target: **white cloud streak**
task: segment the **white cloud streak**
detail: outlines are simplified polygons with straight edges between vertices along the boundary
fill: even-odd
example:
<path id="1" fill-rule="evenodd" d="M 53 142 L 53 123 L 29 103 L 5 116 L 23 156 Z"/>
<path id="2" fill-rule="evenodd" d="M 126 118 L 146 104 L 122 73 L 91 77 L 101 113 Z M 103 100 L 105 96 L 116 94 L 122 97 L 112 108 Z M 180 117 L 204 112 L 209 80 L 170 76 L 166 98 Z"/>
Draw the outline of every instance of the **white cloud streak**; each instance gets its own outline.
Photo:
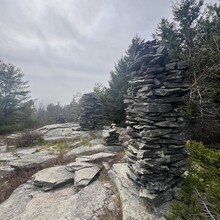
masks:
<path id="1" fill-rule="evenodd" d="M 147 39 L 151 39 L 151 35 L 155 30 L 161 18 L 171 16 L 171 0 L 99 0 L 0 0 L 0 59 L 20 67 L 24 73 L 26 78 L 29 82 L 33 98 L 46 99 L 67 103 L 71 100 L 74 93 L 91 91 L 96 81 L 100 82 L 107 86 L 109 78 L 109 72 L 113 69 L 114 65 L 127 48 L 130 43 L 132 38 L 137 34 Z"/>

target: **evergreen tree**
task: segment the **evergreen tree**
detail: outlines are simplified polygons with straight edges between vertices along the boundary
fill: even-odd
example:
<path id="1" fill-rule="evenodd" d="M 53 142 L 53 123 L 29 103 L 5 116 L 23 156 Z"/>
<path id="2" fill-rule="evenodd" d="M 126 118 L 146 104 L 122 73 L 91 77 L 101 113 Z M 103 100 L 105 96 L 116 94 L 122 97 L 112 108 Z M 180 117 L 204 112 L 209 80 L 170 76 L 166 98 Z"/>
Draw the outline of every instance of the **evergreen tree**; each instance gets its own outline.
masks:
<path id="1" fill-rule="evenodd" d="M 173 5 L 173 20 L 171 23 L 162 21 L 159 25 L 154 37 L 168 47 L 169 52 L 175 51 L 179 51 L 179 56 L 177 52 L 174 57 L 180 58 L 190 66 L 190 70 L 188 72 L 188 78 L 190 85 L 190 93 L 187 110 L 190 121 L 194 125 L 189 127 L 193 129 L 192 133 L 195 138 L 202 140 L 212 139 L 220 136 L 220 104 L 219 100 L 220 92 L 219 88 L 220 78 L 219 68 L 220 58 L 219 50 L 220 40 L 220 5 L 207 5 L 203 11 L 203 1 L 191 0 L 182 0 Z M 172 36 L 176 36 L 177 40 L 168 34 L 173 32 Z M 197 127 L 198 130 L 194 129 Z"/>
<path id="2" fill-rule="evenodd" d="M 129 46 L 127 52 L 126 50 L 125 55 L 121 57 L 115 65 L 114 70 L 110 72 L 110 75 L 109 88 L 106 88 L 101 85 L 96 85 L 94 89 L 94 91 L 100 102 L 102 103 L 103 107 L 104 115 L 104 119 L 106 123 L 111 123 L 113 122 L 119 125 L 123 126 L 125 122 L 126 113 L 125 112 L 125 104 L 123 103 L 124 95 L 127 93 L 128 85 L 127 69 L 130 62 L 132 62 L 135 58 L 136 50 L 137 48 L 143 40 L 138 36 L 136 36 L 132 39 L 132 43 Z"/>
<path id="3" fill-rule="evenodd" d="M 176 26 L 174 22 L 169 22 L 168 19 L 163 18 L 159 24 L 155 34 L 153 34 L 153 37 L 157 40 L 161 42 L 169 51 L 169 54 L 171 58 L 173 58 L 180 57 L 181 51 L 181 39 L 180 35 L 176 29 Z"/>
<path id="4" fill-rule="evenodd" d="M 0 61 L 0 116 L 1 120 L 0 121 L 0 125 L 1 131 L 21 128 L 32 124 L 33 120 L 32 119 L 32 112 L 33 100 L 30 99 L 29 95 L 30 91 L 28 90 L 29 86 L 28 87 L 28 82 L 23 80 L 23 74 L 20 69 L 11 64 L 7 64 Z"/>

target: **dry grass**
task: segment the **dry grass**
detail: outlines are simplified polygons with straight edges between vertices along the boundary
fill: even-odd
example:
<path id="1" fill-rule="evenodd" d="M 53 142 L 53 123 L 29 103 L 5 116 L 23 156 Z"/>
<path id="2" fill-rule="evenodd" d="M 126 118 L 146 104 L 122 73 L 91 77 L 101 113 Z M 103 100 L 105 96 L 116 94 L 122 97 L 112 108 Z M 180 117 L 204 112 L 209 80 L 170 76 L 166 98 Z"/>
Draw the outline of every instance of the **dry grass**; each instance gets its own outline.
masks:
<path id="1" fill-rule="evenodd" d="M 1 203 L 7 199 L 16 188 L 20 185 L 24 183 L 34 174 L 41 169 L 39 168 L 36 168 L 29 170 L 15 171 L 13 172 L 9 175 L 0 179 L 0 203 Z"/>
<path id="2" fill-rule="evenodd" d="M 112 198 L 111 202 L 113 202 L 114 206 L 114 210 L 109 210 L 108 205 L 107 203 L 103 209 L 102 213 L 99 217 L 98 215 L 98 219 L 103 220 L 121 220 L 123 219 L 121 203 L 120 197 L 118 192 L 112 180 L 109 178 L 107 170 L 104 168 L 103 167 L 102 171 L 99 176 L 99 180 L 105 184 L 106 183 L 108 183 L 110 187 L 109 188 L 113 193 L 113 195 L 116 195 Z"/>
<path id="3" fill-rule="evenodd" d="M 41 133 L 37 131 L 25 131 L 27 132 L 23 133 L 17 137 L 14 141 L 14 145 L 18 148 L 24 147 L 28 147 L 32 145 L 43 141 L 43 138 Z"/>

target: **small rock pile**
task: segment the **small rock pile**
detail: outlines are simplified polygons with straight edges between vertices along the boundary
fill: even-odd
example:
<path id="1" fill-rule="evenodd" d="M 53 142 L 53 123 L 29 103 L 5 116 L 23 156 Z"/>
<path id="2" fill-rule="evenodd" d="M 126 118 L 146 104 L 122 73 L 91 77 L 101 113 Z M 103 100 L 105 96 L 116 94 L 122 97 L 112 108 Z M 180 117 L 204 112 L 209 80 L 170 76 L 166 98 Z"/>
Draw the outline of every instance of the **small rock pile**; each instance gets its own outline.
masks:
<path id="1" fill-rule="evenodd" d="M 177 60 L 169 60 L 167 51 L 165 47 L 157 45 L 156 41 L 147 42 L 143 43 L 136 52 L 136 56 L 134 62 L 129 66 L 128 75 L 130 78 L 128 91 L 124 101 L 127 105 L 126 113 L 127 115 L 127 131 L 131 139 L 129 143 L 127 155 L 130 171 L 128 175 L 130 178 L 140 185 L 139 195 L 145 198 L 152 204 L 156 206 L 172 199 L 174 195 L 174 189 L 180 179 L 180 175 L 186 170 L 186 164 L 185 160 L 186 156 L 185 142 L 186 138 L 182 132 L 184 124 L 183 113 L 181 108 L 184 103 L 184 96 L 188 91 L 188 86 L 184 84 L 184 71 L 189 67 Z"/>
<path id="2" fill-rule="evenodd" d="M 103 125 L 102 122 L 103 119 L 102 106 L 101 104 L 94 95 L 93 93 L 87 93 L 89 94 L 84 94 L 82 98 L 82 104 L 79 121 L 79 124 L 81 128 L 81 130 L 87 131 L 88 130 L 101 130 Z"/>
<path id="3" fill-rule="evenodd" d="M 112 124 L 109 129 L 109 130 L 103 132 L 104 139 L 105 141 L 107 146 L 118 145 L 119 145 L 119 133 L 117 131 L 116 125 L 114 124 Z"/>

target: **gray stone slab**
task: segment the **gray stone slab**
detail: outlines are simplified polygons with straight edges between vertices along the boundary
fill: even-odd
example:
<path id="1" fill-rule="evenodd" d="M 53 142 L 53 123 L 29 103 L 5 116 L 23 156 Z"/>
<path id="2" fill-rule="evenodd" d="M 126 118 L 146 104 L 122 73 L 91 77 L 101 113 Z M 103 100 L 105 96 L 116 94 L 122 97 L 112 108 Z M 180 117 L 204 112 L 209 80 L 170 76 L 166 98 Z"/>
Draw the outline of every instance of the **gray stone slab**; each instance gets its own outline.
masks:
<path id="1" fill-rule="evenodd" d="M 49 155 L 45 156 L 45 155 L 42 156 L 38 155 L 33 154 L 29 155 L 24 155 L 21 159 L 14 161 L 10 162 L 9 165 L 14 168 L 17 169 L 28 169 L 37 167 L 42 164 L 53 159 L 57 158 L 57 156 L 53 155 Z"/>
<path id="2" fill-rule="evenodd" d="M 12 153 L 10 152 L 3 152 L 5 153 L 0 153 L 0 162 L 9 162 L 14 161 L 18 159 L 19 158 Z"/>
<path id="3" fill-rule="evenodd" d="M 55 166 L 57 167 L 52 167 L 44 169 L 40 171 L 33 176 L 34 185 L 41 187 L 44 191 L 47 191 L 52 189 L 74 181 L 74 174 L 70 172 L 68 172 L 65 168 L 65 166 Z"/>
<path id="4" fill-rule="evenodd" d="M 114 157 L 116 155 L 112 153 L 103 152 L 99 152 L 101 153 L 98 153 L 86 156 L 81 156 L 77 158 L 76 157 L 76 161 L 87 162 L 94 162 L 100 160 L 109 159 Z"/>
<path id="5" fill-rule="evenodd" d="M 9 174 L 15 170 L 15 169 L 11 167 L 6 165 L 7 166 L 0 166 L 0 177 L 3 176 L 5 176 Z"/>
<path id="6" fill-rule="evenodd" d="M 99 145 L 91 146 L 84 146 L 78 147 L 68 152 L 65 157 L 69 158 L 70 157 L 76 156 L 82 154 L 88 153 L 89 152 L 94 153 L 104 151 L 106 147 L 104 145 L 100 144 Z"/>
<path id="7" fill-rule="evenodd" d="M 66 170 L 70 172 L 74 172 L 85 168 L 90 168 L 95 166 L 95 164 L 91 163 L 77 161 L 77 162 L 70 163 L 66 165 Z"/>
<path id="8" fill-rule="evenodd" d="M 4 202 L 0 206 L 0 220 L 58 220 L 99 220 L 104 210 L 105 205 L 109 203 L 110 197 L 109 190 L 105 188 L 103 184 L 97 180 L 92 183 L 78 192 L 71 186 L 66 187 L 58 190 L 46 192 L 37 189 L 32 185 L 28 184 L 24 184 L 14 191 L 12 195 Z"/>
<path id="9" fill-rule="evenodd" d="M 126 163 L 122 163 L 124 164 L 114 164 L 112 169 L 108 173 L 111 179 L 113 180 L 118 191 L 121 199 L 122 204 L 123 220 L 139 220 L 143 219 L 156 220 L 160 219 L 163 220 L 166 219 L 159 215 L 154 212 L 153 208 L 148 205 L 145 200 L 139 197 L 139 191 L 137 185 L 132 182 L 127 176 L 127 174 L 129 170 Z"/>
<path id="10" fill-rule="evenodd" d="M 92 166 L 94 167 L 90 167 L 82 169 L 75 171 L 74 176 L 74 185 L 80 187 L 84 187 L 88 185 L 94 178 L 99 172 L 102 169 L 96 166 Z"/>

